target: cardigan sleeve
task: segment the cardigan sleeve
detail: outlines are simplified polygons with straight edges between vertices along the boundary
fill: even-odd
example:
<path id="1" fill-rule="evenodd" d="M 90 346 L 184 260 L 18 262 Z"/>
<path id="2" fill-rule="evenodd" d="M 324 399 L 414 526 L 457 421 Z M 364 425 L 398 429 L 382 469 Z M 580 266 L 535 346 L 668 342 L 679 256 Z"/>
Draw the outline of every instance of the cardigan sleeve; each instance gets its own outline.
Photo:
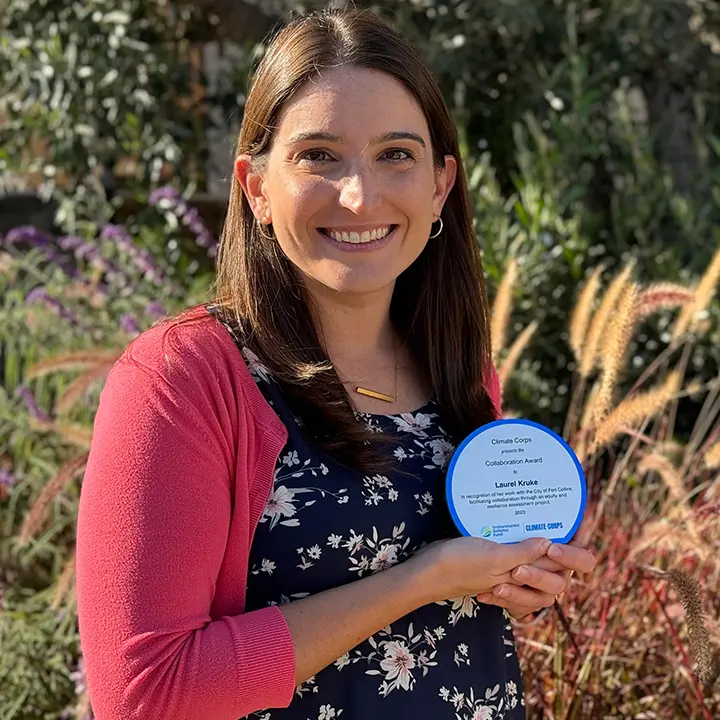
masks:
<path id="1" fill-rule="evenodd" d="M 502 418 L 502 389 L 498 373 L 495 365 L 491 362 L 490 367 L 489 376 L 487 386 L 488 395 L 495 408 L 497 417 Z"/>
<path id="2" fill-rule="evenodd" d="M 277 606 L 212 620 L 209 613 L 220 566 L 225 553 L 232 511 L 231 475 L 235 469 L 234 451 L 221 428 L 224 420 L 218 392 L 211 386 L 218 375 L 210 360 L 194 369 L 184 359 L 179 365 L 158 350 L 149 364 L 124 356 L 114 367 L 104 387 L 95 421 L 91 451 L 82 487 L 77 524 L 77 602 L 81 643 L 90 698 L 96 720 L 235 720 L 259 709 L 288 706 L 294 693 L 295 659 L 289 628 Z"/>

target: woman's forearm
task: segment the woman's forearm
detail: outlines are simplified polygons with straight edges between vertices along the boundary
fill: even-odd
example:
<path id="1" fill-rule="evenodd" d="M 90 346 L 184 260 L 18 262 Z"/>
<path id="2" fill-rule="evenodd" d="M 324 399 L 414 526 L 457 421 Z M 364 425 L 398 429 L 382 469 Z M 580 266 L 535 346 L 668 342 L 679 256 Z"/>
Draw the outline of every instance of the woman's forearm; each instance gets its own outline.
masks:
<path id="1" fill-rule="evenodd" d="M 421 606 L 432 602 L 434 598 L 432 584 L 419 563 L 410 560 L 366 578 L 281 606 L 292 636 L 296 659 L 296 685 L 301 684 L 379 630 Z"/>

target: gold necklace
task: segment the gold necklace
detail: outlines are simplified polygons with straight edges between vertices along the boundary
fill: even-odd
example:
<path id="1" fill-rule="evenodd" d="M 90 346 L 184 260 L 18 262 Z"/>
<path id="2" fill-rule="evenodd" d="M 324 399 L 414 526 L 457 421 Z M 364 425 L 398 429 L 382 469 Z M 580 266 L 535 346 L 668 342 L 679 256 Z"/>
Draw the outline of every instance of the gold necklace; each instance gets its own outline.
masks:
<path id="1" fill-rule="evenodd" d="M 394 360 L 394 395 L 390 395 L 377 391 L 359 386 L 355 386 L 355 392 L 359 394 L 390 403 L 396 401 L 397 397 L 397 356 L 395 343 L 393 340 Z"/>

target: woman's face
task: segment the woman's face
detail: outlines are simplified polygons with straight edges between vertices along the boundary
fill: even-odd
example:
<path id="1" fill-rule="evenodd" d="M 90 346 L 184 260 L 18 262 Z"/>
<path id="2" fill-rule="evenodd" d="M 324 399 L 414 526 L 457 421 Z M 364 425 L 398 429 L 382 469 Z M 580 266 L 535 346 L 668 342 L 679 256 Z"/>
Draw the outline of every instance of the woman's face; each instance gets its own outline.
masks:
<path id="1" fill-rule="evenodd" d="M 311 288 L 316 283 L 340 292 L 363 293 L 391 290 L 397 277 L 416 260 L 428 242 L 443 242 L 442 236 L 428 241 L 433 220 L 439 216 L 457 172 L 455 157 L 446 156 L 444 169 L 435 169 L 428 127 L 422 110 L 402 84 L 383 73 L 351 66 L 325 71 L 298 91 L 282 111 L 265 166 L 254 169 L 248 155 L 237 159 L 236 172 L 258 221 L 272 224 L 275 235 L 285 255 L 301 270 Z"/>

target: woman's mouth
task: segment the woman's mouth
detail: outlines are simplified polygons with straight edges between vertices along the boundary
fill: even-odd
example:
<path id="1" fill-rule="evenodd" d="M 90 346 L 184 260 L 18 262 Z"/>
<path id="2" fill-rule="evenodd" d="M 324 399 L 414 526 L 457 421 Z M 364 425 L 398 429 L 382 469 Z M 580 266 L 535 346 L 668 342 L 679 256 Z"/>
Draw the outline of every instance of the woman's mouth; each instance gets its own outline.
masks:
<path id="1" fill-rule="evenodd" d="M 361 231 L 346 231 L 336 230 L 332 228 L 318 228 L 318 231 L 324 236 L 333 242 L 334 245 L 345 249 L 370 249 L 377 248 L 386 244 L 399 225 L 386 225 Z"/>

